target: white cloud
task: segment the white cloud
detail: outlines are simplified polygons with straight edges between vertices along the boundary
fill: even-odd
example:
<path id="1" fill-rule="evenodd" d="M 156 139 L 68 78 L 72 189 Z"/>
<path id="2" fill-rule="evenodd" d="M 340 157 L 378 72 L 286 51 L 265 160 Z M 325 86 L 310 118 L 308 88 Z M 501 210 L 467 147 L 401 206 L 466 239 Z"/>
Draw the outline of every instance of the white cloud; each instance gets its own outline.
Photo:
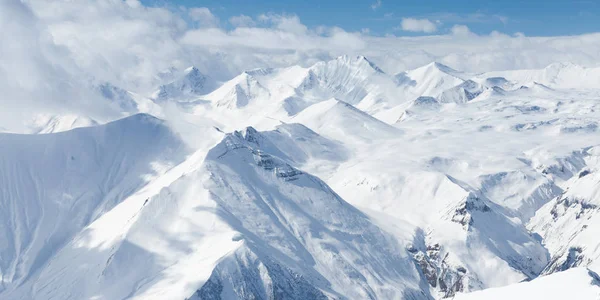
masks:
<path id="1" fill-rule="evenodd" d="M 403 18 L 401 22 L 401 29 L 405 31 L 416 32 L 420 32 L 431 33 L 437 31 L 437 25 L 428 19 Z"/>
<path id="2" fill-rule="evenodd" d="M 61 111 L 72 112 L 88 109 L 93 111 L 94 116 L 106 116 L 108 107 L 100 106 L 94 101 L 97 97 L 86 88 L 88 73 L 78 67 L 76 62 L 72 59 L 68 50 L 61 46 L 54 44 L 53 36 L 48 33 L 46 27 L 36 17 L 29 7 L 19 0 L 10 0 L 0 2 L 0 39 L 8 42 L 0 44 L 0 89 L 3 93 L 0 97 L 0 115 L 3 125 L 23 126 L 23 121 L 27 119 L 26 115 L 38 112 Z"/>
<path id="3" fill-rule="evenodd" d="M 244 15 L 240 15 L 238 16 L 234 16 L 229 19 L 230 24 L 234 26 L 235 27 L 251 27 L 256 25 L 256 23 L 251 17 Z"/>
<path id="4" fill-rule="evenodd" d="M 297 34 L 305 34 L 308 32 L 308 28 L 303 24 L 301 22 L 298 16 L 294 15 L 285 15 L 275 14 L 269 13 L 271 14 L 262 14 L 257 18 L 262 22 L 274 25 L 275 28 L 280 30 L 286 32 Z"/>
<path id="5" fill-rule="evenodd" d="M 371 5 L 371 9 L 373 10 L 377 10 L 380 6 L 381 8 L 382 2 L 381 0 L 377 0 Z"/>
<path id="6" fill-rule="evenodd" d="M 467 36 L 472 35 L 472 33 L 468 27 L 469 26 L 463 25 L 454 25 L 450 30 L 453 36 Z"/>
<path id="7" fill-rule="evenodd" d="M 205 29 L 190 31 L 180 40 L 184 43 L 191 46 L 210 47 L 224 47 L 251 48 L 257 52 L 261 52 L 265 50 L 278 50 L 303 51 L 320 49 L 341 51 L 345 50 L 350 51 L 355 51 L 359 49 L 363 49 L 366 45 L 359 34 L 347 32 L 338 28 L 328 28 L 326 32 L 319 34 L 307 31 L 303 28 L 296 28 L 296 26 L 284 26 L 273 28 L 248 28 L 240 27 L 231 31 L 227 31 L 220 29 Z M 285 30 L 281 28 L 290 29 Z"/>
<path id="8" fill-rule="evenodd" d="M 394 73 L 436 61 L 470 72 L 524 68 L 541 68 L 557 61 L 567 61 L 586 66 L 596 66 L 600 60 L 600 34 L 550 37 L 528 37 L 521 34 L 508 35 L 496 32 L 488 35 L 476 35 L 465 26 L 457 25 L 446 34 L 416 37 L 374 36 L 367 31 L 351 32 L 334 27 L 307 28 L 296 15 L 265 14 L 253 21 L 259 24 L 246 23 L 231 30 L 215 27 L 189 26 L 178 11 L 143 6 L 137 1 L 95 1 L 91 0 L 67 1 L 27 0 L 6 0 L 0 2 L 0 38 L 11 43 L 0 43 L 0 88 L 3 92 L 0 102 L 4 115 L 15 109 L 22 103 L 31 102 L 52 104 L 58 109 L 64 106 L 74 110 L 76 105 L 89 107 L 87 91 L 83 87 L 90 81 L 98 82 L 105 81 L 145 94 L 153 90 L 160 80 L 155 74 L 172 67 L 179 69 L 194 65 L 219 80 L 226 80 L 247 69 L 263 67 L 281 67 L 296 64 L 306 65 L 345 54 L 367 56 L 387 72 Z"/>
<path id="9" fill-rule="evenodd" d="M 191 8 L 187 11 L 191 19 L 197 22 L 202 26 L 210 27 L 214 27 L 218 26 L 219 22 L 219 18 L 212 14 L 212 13 L 208 8 L 204 7 L 194 7 L 196 8 Z"/>

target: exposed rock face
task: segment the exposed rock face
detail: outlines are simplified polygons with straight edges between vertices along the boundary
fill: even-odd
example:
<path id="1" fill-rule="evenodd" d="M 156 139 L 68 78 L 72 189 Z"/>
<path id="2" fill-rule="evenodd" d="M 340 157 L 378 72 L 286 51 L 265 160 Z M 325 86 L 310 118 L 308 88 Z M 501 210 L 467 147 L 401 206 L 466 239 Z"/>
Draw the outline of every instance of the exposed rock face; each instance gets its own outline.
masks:
<path id="1" fill-rule="evenodd" d="M 215 82 L 208 76 L 200 72 L 200 70 L 195 67 L 190 67 L 184 71 L 183 76 L 169 83 L 163 85 L 151 96 L 156 102 L 161 102 L 169 100 L 182 100 L 205 94 L 211 91 L 215 86 Z"/>
<path id="2" fill-rule="evenodd" d="M 451 297 L 458 292 L 465 292 L 476 289 L 482 284 L 473 275 L 469 274 L 466 268 L 462 266 L 455 266 L 447 260 L 449 253 L 444 251 L 442 246 L 437 243 L 432 245 L 428 245 L 423 249 L 418 249 L 411 245 L 406 251 L 412 254 L 416 264 L 419 268 L 432 290 L 442 297 Z"/>
<path id="3" fill-rule="evenodd" d="M 490 207 L 483 202 L 477 195 L 469 194 L 463 202 L 462 202 L 455 208 L 454 213 L 451 218 L 452 221 L 461 224 L 464 228 L 468 230 L 474 221 L 472 217 L 472 212 L 476 211 L 485 212 L 490 212 Z"/>
<path id="4" fill-rule="evenodd" d="M 578 267 L 586 267 L 599 258 L 597 233 L 599 228 L 600 206 L 599 190 L 600 178 L 597 171 L 598 167 L 598 147 L 593 147 L 577 151 L 572 154 L 579 159 L 562 160 L 563 164 L 559 167 L 544 168 L 544 171 L 549 170 L 548 174 L 569 175 L 569 180 L 563 183 L 565 187 L 563 193 L 542 207 L 531 221 L 528 227 L 542 238 L 551 255 L 550 261 L 544 269 L 542 274 L 549 274 L 559 272 Z M 575 160 L 576 164 L 563 163 Z"/>
<path id="5" fill-rule="evenodd" d="M 295 299 L 320 300 L 329 298 L 309 281 L 301 275 L 286 267 L 281 265 L 267 257 L 260 258 L 244 246 L 218 264 L 209 279 L 189 300 L 200 299 L 204 300 L 231 299 L 265 299 L 274 300 Z"/>

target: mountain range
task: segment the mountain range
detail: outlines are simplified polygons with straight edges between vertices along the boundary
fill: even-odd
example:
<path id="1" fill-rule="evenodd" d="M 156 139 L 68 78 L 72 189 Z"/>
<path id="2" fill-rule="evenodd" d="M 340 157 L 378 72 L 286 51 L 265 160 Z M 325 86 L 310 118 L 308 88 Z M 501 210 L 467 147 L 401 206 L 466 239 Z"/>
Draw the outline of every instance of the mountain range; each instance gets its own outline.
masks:
<path id="1" fill-rule="evenodd" d="M 309 66 L 248 70 L 225 82 L 216 81 L 208 71 L 192 67 L 175 72 L 150 94 L 124 90 L 115 83 L 90 83 L 100 103 L 118 113 L 103 119 L 81 112 L 32 112 L 18 128 L 0 121 L 0 299 L 537 299 L 597 299 L 600 295 L 600 139 L 600 70 L 560 62 L 539 70 L 515 70 L 470 74 L 436 62 L 397 74 L 388 74 L 364 56 L 343 56 Z"/>

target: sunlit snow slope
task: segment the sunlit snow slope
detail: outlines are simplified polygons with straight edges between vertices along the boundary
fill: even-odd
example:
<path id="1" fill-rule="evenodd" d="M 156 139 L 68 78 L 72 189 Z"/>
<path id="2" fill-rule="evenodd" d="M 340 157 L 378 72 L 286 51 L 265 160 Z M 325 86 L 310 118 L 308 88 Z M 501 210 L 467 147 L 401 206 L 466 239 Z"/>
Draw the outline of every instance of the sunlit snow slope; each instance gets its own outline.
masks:
<path id="1" fill-rule="evenodd" d="M 172 76 L 148 95 L 123 90 L 116 85 L 100 83 L 91 88 L 113 113 L 101 119 L 70 111 L 35 112 L 20 125 L 0 123 L 0 229 L 0 299 L 445 299 L 561 299 L 566 295 L 580 299 L 598 299 L 598 273 L 600 266 L 600 134 L 600 92 L 595 69 L 557 63 L 541 70 L 519 70 L 469 74 L 435 62 L 407 72 L 388 74 L 364 56 L 344 56 L 305 67 L 249 70 L 223 83 L 213 80 L 209 69 L 171 69 Z"/>

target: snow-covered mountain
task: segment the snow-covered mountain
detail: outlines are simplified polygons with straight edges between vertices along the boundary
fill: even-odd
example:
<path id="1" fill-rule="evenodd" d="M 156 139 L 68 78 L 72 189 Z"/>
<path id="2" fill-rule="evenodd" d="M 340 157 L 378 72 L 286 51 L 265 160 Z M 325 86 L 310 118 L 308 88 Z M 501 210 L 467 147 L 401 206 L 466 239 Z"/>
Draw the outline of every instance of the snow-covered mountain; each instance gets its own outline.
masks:
<path id="1" fill-rule="evenodd" d="M 571 89 L 597 89 L 600 84 L 600 68 L 596 67 L 589 68 L 566 62 L 552 64 L 543 69 L 507 71 L 500 71 L 484 73 L 482 77 L 501 77 L 510 79 L 513 82 L 523 85 L 529 85 L 533 83 L 540 83 L 550 87 Z"/>
<path id="2" fill-rule="evenodd" d="M 556 300 L 573 298 L 576 299 L 592 299 L 597 298 L 600 293 L 600 277 L 594 272 L 585 268 L 575 268 L 567 271 L 547 276 L 541 277 L 530 282 L 520 283 L 500 288 L 486 290 L 469 294 L 460 294 L 453 298 L 457 300 L 469 300 L 488 299 L 492 300 L 499 299 L 513 299 L 517 300 L 540 299 Z"/>
<path id="3" fill-rule="evenodd" d="M 138 104 L 131 93 L 121 88 L 115 86 L 108 83 L 105 83 L 98 86 L 97 87 L 99 93 L 112 104 L 117 106 L 122 111 L 128 113 L 135 113 L 139 111 Z"/>
<path id="4" fill-rule="evenodd" d="M 600 224 L 598 210 L 600 203 L 600 178 L 597 173 L 600 161 L 600 147 L 584 148 L 579 154 L 580 159 L 586 164 L 578 166 L 580 170 L 564 183 L 564 192 L 538 210 L 530 225 L 532 231 L 538 233 L 544 240 L 546 246 L 552 254 L 552 261 L 545 267 L 544 273 L 552 273 L 579 266 L 587 266 L 598 261 L 600 254 L 598 250 L 600 243 L 596 240 Z"/>
<path id="5" fill-rule="evenodd" d="M 9 298 L 46 298 L 40 295 L 22 296 L 11 296 L 17 287 L 22 287 L 20 291 L 36 285 L 36 278 L 56 258 L 57 252 L 89 225 L 167 169 L 181 162 L 186 153 L 185 146 L 162 121 L 148 115 L 137 115 L 105 125 L 81 128 L 55 134 L 33 135 L 2 134 L 1 160 L 2 192 L 0 202 L 3 207 L 0 220 L 3 245 L 0 251 L 0 266 L 3 282 L 0 291 Z"/>
<path id="6" fill-rule="evenodd" d="M 82 127 L 86 127 L 98 125 L 98 122 L 90 118 L 71 114 L 63 115 L 40 114 L 34 116 L 30 121 L 26 123 L 28 133 L 39 133 L 39 134 L 60 132 Z"/>
<path id="7" fill-rule="evenodd" d="M 210 77 L 204 74 L 197 68 L 192 66 L 184 70 L 183 74 L 182 74 L 174 80 L 161 86 L 152 94 L 151 98 L 156 101 L 160 102 L 171 99 L 172 100 L 189 100 L 212 91 L 216 87 L 216 82 Z"/>
<path id="8" fill-rule="evenodd" d="M 241 108 L 251 104 L 257 99 L 268 99 L 270 96 L 270 92 L 260 84 L 260 83 L 252 74 L 245 72 L 229 81 L 213 92 L 205 96 L 204 98 L 212 100 L 215 107 L 223 107 L 231 109 Z"/>
<path id="9" fill-rule="evenodd" d="M 497 299 L 569 295 L 591 300 L 598 295 L 600 178 L 599 92 L 595 70 L 568 64 L 556 64 L 542 70 L 519 70 L 470 74 L 436 62 L 397 74 L 388 74 L 364 56 L 344 56 L 312 65 L 248 70 L 222 83 L 192 67 L 180 72 L 173 68 L 157 77 L 166 82 L 151 95 L 128 91 L 107 83 L 92 88 L 104 105 L 118 112 L 115 117 L 103 119 L 54 110 L 23 121 L 21 134 L 0 132 L 0 299 L 443 299 Z"/>
<path id="10" fill-rule="evenodd" d="M 440 63 L 434 62 L 425 66 L 412 70 L 397 74 L 395 76 L 400 85 L 407 86 L 412 92 L 421 96 L 436 96 L 446 90 L 457 86 L 466 81 L 462 78 L 466 75 Z"/>

